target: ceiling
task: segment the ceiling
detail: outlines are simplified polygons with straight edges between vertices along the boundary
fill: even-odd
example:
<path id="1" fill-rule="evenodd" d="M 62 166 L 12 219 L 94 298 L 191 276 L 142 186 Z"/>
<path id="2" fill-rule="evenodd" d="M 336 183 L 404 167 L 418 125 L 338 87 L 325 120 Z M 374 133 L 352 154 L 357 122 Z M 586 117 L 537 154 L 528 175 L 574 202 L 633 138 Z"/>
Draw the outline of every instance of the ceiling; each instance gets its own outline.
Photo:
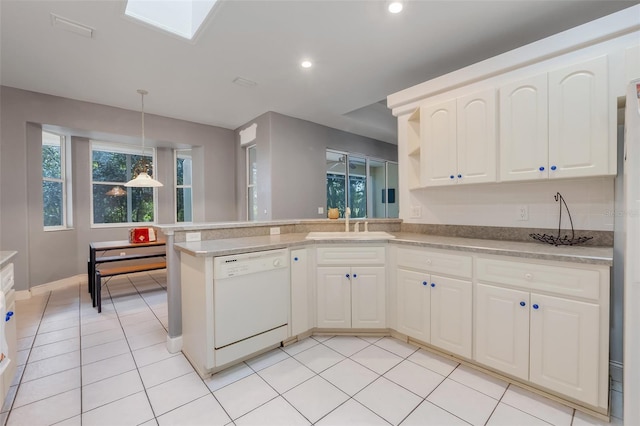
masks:
<path id="1" fill-rule="evenodd" d="M 634 5 L 637 1 L 562 0 L 558 1 L 407 1 L 401 14 L 393 15 L 386 11 L 386 0 L 335 1 L 327 0 L 250 1 L 226 0 L 218 3 L 193 43 L 124 17 L 125 1 L 0 0 L 0 83 L 6 86 L 139 111 L 140 99 L 135 89 L 146 88 L 145 110 L 149 113 L 232 129 L 236 129 L 265 112 L 272 111 L 396 144 L 396 123 L 384 101 L 387 95 L 476 62 Z M 94 29 L 92 39 L 56 28 L 52 24 L 51 12 Z M 258 83 L 251 88 L 232 83 L 237 76 Z M 302 69 L 299 64 L 303 58 L 309 58 L 315 63 L 311 69 Z"/>

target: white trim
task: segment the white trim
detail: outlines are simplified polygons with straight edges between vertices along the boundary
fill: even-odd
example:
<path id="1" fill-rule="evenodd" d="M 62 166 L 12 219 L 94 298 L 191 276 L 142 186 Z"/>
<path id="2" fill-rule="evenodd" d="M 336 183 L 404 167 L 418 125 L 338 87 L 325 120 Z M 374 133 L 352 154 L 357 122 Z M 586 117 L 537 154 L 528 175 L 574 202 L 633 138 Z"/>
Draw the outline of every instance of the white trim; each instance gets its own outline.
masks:
<path id="1" fill-rule="evenodd" d="M 87 283 L 87 274 L 79 274 L 74 276 L 65 278 L 55 281 L 39 285 L 32 287 L 28 291 L 32 295 L 37 295 L 46 293 L 50 291 L 61 289 L 73 286 L 77 286 L 79 284 Z"/>
<path id="2" fill-rule="evenodd" d="M 15 292 L 15 300 L 27 300 L 31 298 L 31 292 L 28 290 L 20 290 Z"/>

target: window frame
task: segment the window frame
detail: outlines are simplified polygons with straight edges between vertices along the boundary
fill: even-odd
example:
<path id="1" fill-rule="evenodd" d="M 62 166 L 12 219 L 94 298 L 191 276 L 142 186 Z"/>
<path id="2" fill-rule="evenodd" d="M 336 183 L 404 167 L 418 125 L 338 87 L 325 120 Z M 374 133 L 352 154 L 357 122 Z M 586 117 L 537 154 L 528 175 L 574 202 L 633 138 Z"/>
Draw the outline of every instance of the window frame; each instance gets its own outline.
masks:
<path id="1" fill-rule="evenodd" d="M 176 202 L 174 207 L 174 220 L 176 224 L 179 223 L 184 224 L 193 223 L 193 156 L 192 154 L 193 152 L 191 148 L 187 149 L 174 149 L 174 194 Z M 187 188 L 191 190 L 191 221 L 178 221 L 178 197 L 177 195 L 178 189 L 184 189 Z M 183 184 L 181 185 L 178 184 L 178 174 L 177 161 L 179 157 L 179 152 L 190 152 L 189 158 L 191 159 L 191 175 L 189 180 L 192 183 L 188 185 L 184 185 L 184 176 L 183 179 Z"/>
<path id="2" fill-rule="evenodd" d="M 252 202 L 250 200 L 250 195 L 252 187 L 254 192 L 254 194 L 257 189 L 257 170 L 256 173 L 256 177 L 255 182 L 251 183 L 251 169 L 250 154 L 253 149 L 255 153 L 256 163 L 256 171 L 257 169 L 257 144 L 248 145 L 245 149 L 245 166 L 246 190 L 245 194 L 246 208 L 246 221 L 254 221 L 258 220 L 257 202 L 255 208 L 255 216 L 252 220 L 250 217 L 250 209 L 254 207 Z"/>
<path id="3" fill-rule="evenodd" d="M 89 172 L 88 189 L 90 196 L 90 228 L 112 228 L 144 226 L 152 226 L 157 224 L 158 212 L 158 192 L 156 187 L 152 188 L 153 192 L 153 210 L 154 220 L 150 222 L 129 222 L 107 223 L 94 223 L 94 200 L 93 187 L 94 183 L 100 185 L 123 186 L 127 182 L 101 181 L 94 182 L 93 177 L 93 154 L 95 145 L 106 149 L 96 149 L 99 151 L 118 153 L 128 155 L 142 155 L 147 156 L 147 152 L 151 150 L 151 163 L 153 172 L 153 176 L 157 176 L 156 148 L 152 147 L 145 148 L 144 154 L 139 147 L 116 142 L 111 142 L 94 140 L 90 140 L 89 161 Z M 127 202 L 127 216 L 129 217 L 131 210 L 131 205 Z M 128 191 L 127 196 L 129 201 L 130 194 Z M 129 180 L 133 177 L 129 175 Z"/>
<path id="4" fill-rule="evenodd" d="M 42 150 L 45 145 L 53 145 L 49 143 L 45 143 L 44 133 L 59 137 L 60 157 L 60 178 L 56 178 L 41 176 L 42 182 L 41 186 L 42 196 L 43 230 L 46 232 L 66 230 L 70 229 L 72 224 L 69 215 L 71 210 L 69 204 L 70 198 L 68 194 L 69 190 L 68 185 L 71 180 L 67 170 L 67 163 L 70 159 L 68 158 L 69 150 L 67 146 L 68 140 L 66 135 L 48 130 L 43 128 L 42 131 L 43 136 L 41 142 L 40 155 L 41 153 L 41 167 L 43 162 Z M 44 225 L 44 182 L 51 182 L 60 183 L 62 187 L 62 225 L 48 226 Z"/>

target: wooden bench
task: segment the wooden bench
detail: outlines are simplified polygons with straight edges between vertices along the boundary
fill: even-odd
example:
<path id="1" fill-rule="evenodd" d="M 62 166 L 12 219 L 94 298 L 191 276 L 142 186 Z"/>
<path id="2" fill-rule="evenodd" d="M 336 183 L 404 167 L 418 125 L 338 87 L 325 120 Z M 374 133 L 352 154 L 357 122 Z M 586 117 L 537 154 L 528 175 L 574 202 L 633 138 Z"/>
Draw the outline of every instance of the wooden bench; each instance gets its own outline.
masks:
<path id="1" fill-rule="evenodd" d="M 158 258 L 163 258 L 167 255 L 165 251 L 159 252 L 129 253 L 125 255 L 97 256 L 97 252 L 102 252 L 105 254 L 110 251 L 126 250 L 129 251 L 136 249 L 154 247 L 163 247 L 167 244 L 161 240 L 152 242 L 140 243 L 132 243 L 126 240 L 120 241 L 112 241 L 94 242 L 90 243 L 88 267 L 88 291 L 92 296 L 93 307 L 98 307 L 98 312 L 101 312 L 101 278 L 138 272 L 149 271 L 166 268 L 166 260 L 133 265 L 117 266 L 115 262 L 131 261 Z"/>
<path id="2" fill-rule="evenodd" d="M 159 262 L 144 264 L 123 266 L 107 268 L 100 267 L 96 268 L 95 279 L 95 288 L 94 307 L 97 306 L 99 314 L 101 311 L 101 292 L 102 278 L 128 274 L 132 273 L 164 269 L 166 268 L 166 261 Z M 148 257 L 158 257 L 157 256 L 145 256 Z M 126 260 L 131 260 L 131 258 L 127 258 Z M 119 260 L 123 260 L 121 257 Z"/>

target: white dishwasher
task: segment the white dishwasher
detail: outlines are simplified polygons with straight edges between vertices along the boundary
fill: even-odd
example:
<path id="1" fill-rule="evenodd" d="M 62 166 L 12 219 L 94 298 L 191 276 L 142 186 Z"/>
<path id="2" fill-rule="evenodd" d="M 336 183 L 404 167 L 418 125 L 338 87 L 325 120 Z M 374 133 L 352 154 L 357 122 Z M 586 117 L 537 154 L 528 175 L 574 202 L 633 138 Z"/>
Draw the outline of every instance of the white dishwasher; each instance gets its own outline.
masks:
<path id="1" fill-rule="evenodd" d="M 288 326 L 290 302 L 290 286 L 288 253 L 287 249 L 279 249 L 214 258 L 213 270 L 214 282 L 213 288 L 214 334 L 214 347 L 216 351 L 238 344 L 251 348 L 251 339 L 264 346 L 266 337 L 273 334 L 273 344 L 282 340 L 282 333 L 274 333 L 274 331 L 286 330 Z"/>

